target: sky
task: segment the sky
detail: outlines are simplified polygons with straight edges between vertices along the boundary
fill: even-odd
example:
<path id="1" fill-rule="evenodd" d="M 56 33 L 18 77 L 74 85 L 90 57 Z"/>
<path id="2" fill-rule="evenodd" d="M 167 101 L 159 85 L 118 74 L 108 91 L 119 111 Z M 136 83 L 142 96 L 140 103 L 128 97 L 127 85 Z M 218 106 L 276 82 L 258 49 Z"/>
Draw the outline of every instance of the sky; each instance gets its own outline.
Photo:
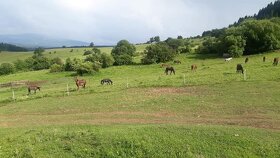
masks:
<path id="1" fill-rule="evenodd" d="M 159 36 L 163 40 L 169 37 L 176 37 L 179 35 L 185 37 L 201 35 L 203 31 L 219 28 L 226 27 L 246 15 L 252 15 L 258 12 L 262 8 L 275 0 L 0 0 L 0 34 L 24 34 L 28 33 L 45 35 L 50 37 L 79 40 L 89 42 L 93 42 L 97 45 L 106 45 L 115 44 L 120 40 L 125 39 L 133 43 L 140 43 L 148 41 L 150 37 Z"/>

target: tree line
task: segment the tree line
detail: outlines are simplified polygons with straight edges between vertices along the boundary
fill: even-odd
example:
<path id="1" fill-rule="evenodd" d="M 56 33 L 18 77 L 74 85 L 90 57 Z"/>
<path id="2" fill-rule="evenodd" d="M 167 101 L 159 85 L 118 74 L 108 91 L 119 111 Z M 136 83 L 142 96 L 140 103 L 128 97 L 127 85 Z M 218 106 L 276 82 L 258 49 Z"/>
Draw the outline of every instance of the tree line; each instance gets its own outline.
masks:
<path id="1" fill-rule="evenodd" d="M 0 43 L 0 52 L 3 51 L 7 51 L 20 52 L 24 52 L 29 51 L 25 48 L 23 48 L 15 45 L 4 43 Z"/>

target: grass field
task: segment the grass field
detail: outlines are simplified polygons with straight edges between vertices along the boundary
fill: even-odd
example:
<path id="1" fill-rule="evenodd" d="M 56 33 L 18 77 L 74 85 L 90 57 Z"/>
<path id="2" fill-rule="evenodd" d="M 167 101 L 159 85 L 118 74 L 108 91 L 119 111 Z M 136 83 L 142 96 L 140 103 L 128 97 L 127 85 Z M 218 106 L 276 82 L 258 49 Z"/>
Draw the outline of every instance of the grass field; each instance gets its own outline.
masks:
<path id="1" fill-rule="evenodd" d="M 46 70 L 33 72 L 24 72 L 0 77 L 0 83 L 22 80 L 42 81 L 42 90 L 36 94 L 28 95 L 25 87 L 12 88 L 0 88 L 0 157 L 279 157 L 280 153 L 280 67 L 271 66 L 273 58 L 279 56 L 279 51 L 266 54 L 267 62 L 262 62 L 263 55 L 250 56 L 249 63 L 243 64 L 246 70 L 246 82 L 244 76 L 235 72 L 236 63 L 244 63 L 244 58 L 238 58 L 226 63 L 223 59 L 210 56 L 203 56 L 194 54 L 188 55 L 181 55 L 177 58 L 183 62 L 178 65 L 171 64 L 176 68 L 176 75 L 166 76 L 160 65 L 138 65 L 114 67 L 103 69 L 98 73 L 81 77 L 88 81 L 86 89 L 77 91 L 73 80 L 73 72 L 55 73 L 50 73 Z M 84 50 L 78 50 L 79 54 L 75 53 L 71 54 L 68 49 L 57 49 L 55 54 L 51 53 L 50 56 L 58 56 L 65 59 L 69 56 L 74 57 L 81 57 Z M 104 78 L 110 78 L 114 81 L 114 85 L 100 86 L 100 80 Z M 195 63 L 198 67 L 197 72 L 191 72 L 189 67 Z M 16 101 L 11 100 L 12 90 L 14 90 Z M 142 53 L 144 46 L 138 46 L 137 51 Z M 7 54 L 5 60 L 11 61 L 14 59 Z M 66 91 L 68 83 L 70 93 L 68 97 Z M 111 48 L 107 48 L 102 51 L 109 53 Z M 4 58 L 0 58 L 2 63 Z"/>

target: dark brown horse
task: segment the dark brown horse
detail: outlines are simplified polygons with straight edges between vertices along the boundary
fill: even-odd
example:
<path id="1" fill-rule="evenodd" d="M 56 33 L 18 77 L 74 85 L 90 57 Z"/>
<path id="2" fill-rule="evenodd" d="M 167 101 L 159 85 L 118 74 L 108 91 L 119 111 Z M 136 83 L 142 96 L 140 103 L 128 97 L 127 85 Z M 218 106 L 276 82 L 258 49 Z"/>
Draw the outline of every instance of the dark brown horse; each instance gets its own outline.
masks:
<path id="1" fill-rule="evenodd" d="M 166 67 L 165 72 L 167 76 L 169 71 L 170 71 L 170 75 L 173 73 L 175 76 L 175 69 L 172 67 Z"/>
<path id="2" fill-rule="evenodd" d="M 40 88 L 42 88 L 36 85 L 31 85 L 29 86 L 28 87 L 28 94 L 31 94 L 32 89 L 36 95 L 36 91 L 39 90 L 40 92 Z"/>
<path id="3" fill-rule="evenodd" d="M 245 60 L 245 65 L 249 60 L 248 56 Z"/>
<path id="4" fill-rule="evenodd" d="M 191 69 L 192 71 L 196 71 L 197 67 L 194 63 L 192 66 L 191 64 Z"/>
<path id="5" fill-rule="evenodd" d="M 179 60 L 174 60 L 174 64 L 181 64 L 181 61 Z"/>
<path id="6" fill-rule="evenodd" d="M 276 66 L 277 66 L 279 62 L 279 58 L 274 58 L 273 65 Z"/>
<path id="7" fill-rule="evenodd" d="M 263 60 L 264 63 L 266 61 L 266 57 L 264 55 Z"/>
<path id="8" fill-rule="evenodd" d="M 82 79 L 75 78 L 75 79 L 76 84 L 77 88 L 78 91 L 80 86 L 84 88 L 85 88 L 86 84 L 86 80 Z"/>
<path id="9" fill-rule="evenodd" d="M 243 66 L 241 64 L 237 64 L 236 71 L 238 73 L 242 73 L 243 75 L 244 71 Z"/>

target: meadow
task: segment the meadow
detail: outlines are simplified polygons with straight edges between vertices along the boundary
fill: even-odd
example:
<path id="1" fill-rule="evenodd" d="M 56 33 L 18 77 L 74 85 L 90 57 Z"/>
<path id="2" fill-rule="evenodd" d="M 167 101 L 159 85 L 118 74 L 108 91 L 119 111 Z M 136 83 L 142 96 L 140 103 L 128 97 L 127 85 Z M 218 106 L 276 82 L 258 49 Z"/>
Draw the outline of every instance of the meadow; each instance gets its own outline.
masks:
<path id="1" fill-rule="evenodd" d="M 86 89 L 77 90 L 73 78 L 75 72 L 51 73 L 47 70 L 18 73 L 0 77 L 0 83 L 23 80 L 36 81 L 43 81 L 41 85 L 42 89 L 37 94 L 27 95 L 27 87 L 0 88 L 0 157 L 279 157 L 280 153 L 280 83 L 280 67 L 272 66 L 273 58 L 279 56 L 279 51 L 264 54 L 249 56 L 249 62 L 243 65 L 246 70 L 246 78 L 241 74 L 236 74 L 236 64 L 244 63 L 245 57 L 235 58 L 229 62 L 215 56 L 194 54 L 182 54 L 177 57 L 183 64 L 168 63 L 175 67 L 177 75 L 164 75 L 164 69 L 158 64 L 146 65 L 117 66 L 104 69 L 97 73 L 80 77 L 88 80 Z M 46 55 L 50 57 L 73 58 L 83 58 L 82 54 L 85 48 L 71 51 L 67 49 L 46 50 Z M 13 61 L 16 57 L 21 58 L 27 57 L 18 56 L 9 57 L 11 53 L 0 54 L 0 63 Z M 100 80 L 104 78 L 112 78 L 114 85 L 101 85 Z M 191 64 L 195 64 L 199 67 L 195 73 L 190 70 Z M 110 53 L 111 48 L 101 48 L 102 52 Z M 141 53 L 145 46 L 137 46 L 137 52 Z M 262 58 L 265 54 L 267 62 L 262 62 Z M 15 94 L 15 100 L 11 98 L 13 90 Z M 140 57 L 136 57 L 134 61 L 139 61 Z"/>

